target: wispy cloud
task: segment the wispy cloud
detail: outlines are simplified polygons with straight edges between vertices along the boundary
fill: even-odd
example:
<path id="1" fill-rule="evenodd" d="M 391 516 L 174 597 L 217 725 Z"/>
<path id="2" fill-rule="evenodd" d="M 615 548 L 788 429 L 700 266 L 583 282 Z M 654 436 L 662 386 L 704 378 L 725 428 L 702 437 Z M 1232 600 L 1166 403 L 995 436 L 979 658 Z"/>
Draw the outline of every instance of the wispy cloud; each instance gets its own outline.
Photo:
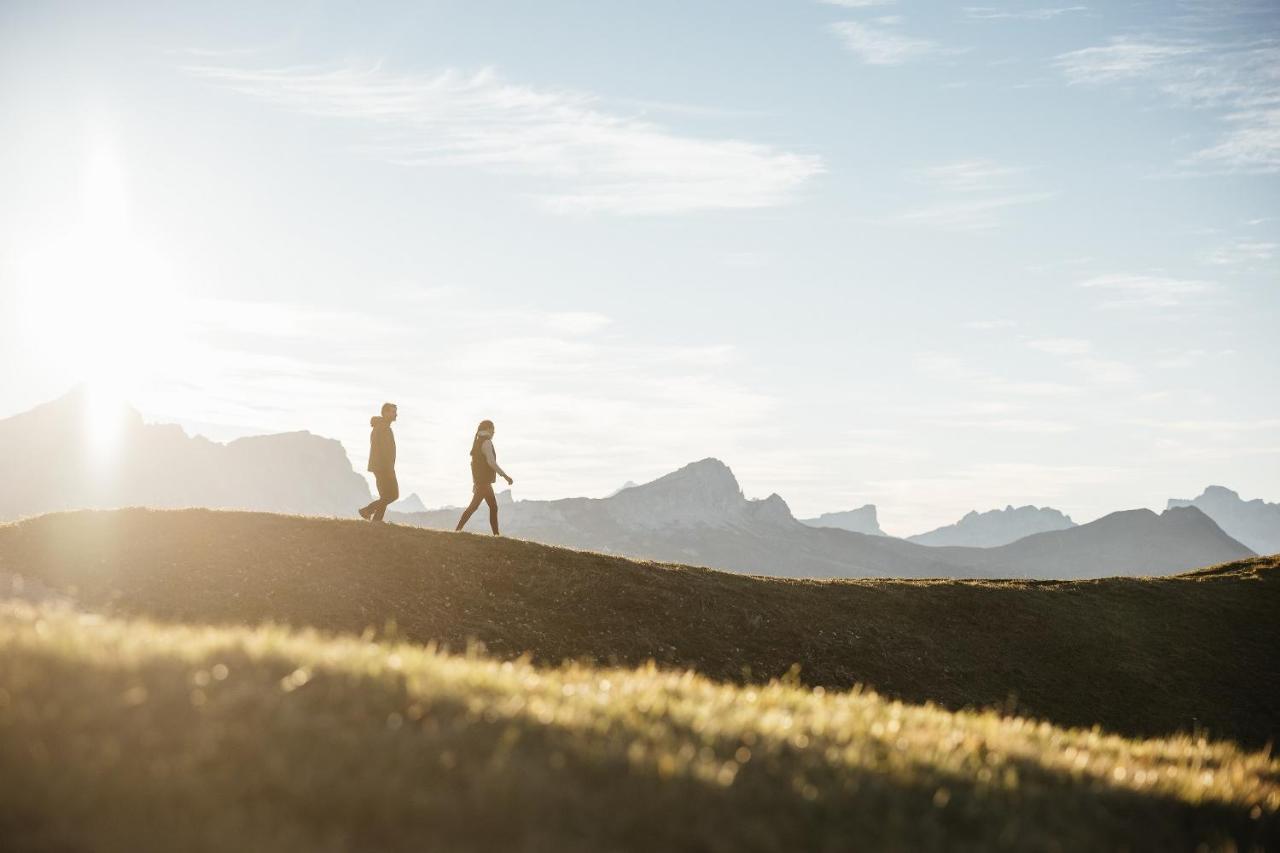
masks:
<path id="1" fill-rule="evenodd" d="M 1147 418 L 1133 418 L 1126 420 L 1128 424 L 1153 428 L 1163 431 L 1188 434 L 1202 434 L 1226 441 L 1234 441 L 1244 434 L 1265 432 L 1272 433 L 1280 429 L 1280 418 L 1264 418 L 1217 419 L 1187 419 L 1159 420 Z"/>
<path id="2" fill-rule="evenodd" d="M 911 176 L 918 183 L 927 185 L 940 197 L 899 215 L 897 222 L 964 231 L 978 231 L 996 228 L 1003 222 L 1002 213 L 1010 208 L 1048 200 L 1054 197 L 1054 193 L 1026 190 L 1020 177 L 1027 172 L 1025 168 L 999 164 L 988 160 L 975 159 L 958 161 L 917 170 Z"/>
<path id="3" fill-rule="evenodd" d="M 1124 37 L 1112 37 L 1107 44 L 1064 53 L 1055 58 L 1055 64 L 1072 83 L 1101 83 L 1138 76 L 1169 68 L 1179 59 L 1205 53 L 1206 46 L 1192 42 L 1165 42 Z"/>
<path id="4" fill-rule="evenodd" d="M 977 159 L 959 161 L 920 169 L 917 176 L 921 179 L 944 190 L 959 192 L 990 191 L 1008 186 L 1011 180 L 1025 172 L 1024 168 L 1005 165 L 988 160 Z"/>
<path id="5" fill-rule="evenodd" d="M 1032 349 L 1055 355 L 1080 355 L 1090 352 L 1092 348 L 1091 342 L 1087 340 L 1070 338 L 1031 339 L 1027 344 Z"/>
<path id="6" fill-rule="evenodd" d="M 1269 261 L 1275 256 L 1280 244 L 1267 241 L 1239 241 L 1228 245 L 1219 247 L 1209 252 L 1205 257 L 1206 262 L 1218 266 L 1251 266 Z"/>
<path id="7" fill-rule="evenodd" d="M 435 74 L 396 74 L 376 65 L 364 67 L 247 69 L 204 65 L 186 69 L 198 77 L 305 114 L 365 123 L 372 137 L 371 151 L 391 162 L 420 167 L 464 166 L 534 179 L 547 206 L 557 212 L 599 212 L 619 214 L 662 214 L 714 209 L 757 208 L 783 204 L 825 167 L 817 155 L 786 152 L 770 145 L 735 139 L 706 139 L 679 133 L 661 125 L 606 110 L 597 98 L 581 93 L 533 88 L 505 81 L 491 69 L 469 74 L 452 69 Z"/>
<path id="8" fill-rule="evenodd" d="M 1171 308 L 1181 306 L 1212 292 L 1218 288 L 1214 283 L 1200 280 L 1174 278 L 1166 276 L 1123 274 L 1105 274 L 1077 282 L 1078 287 L 1103 291 L 1109 295 L 1100 305 L 1106 308 Z"/>
<path id="9" fill-rule="evenodd" d="M 956 201 L 945 201 L 919 208 L 903 214 L 899 219 L 905 223 L 965 231 L 978 231 L 994 229 L 1003 222 L 1000 213 L 1010 208 L 1052 199 L 1053 193 L 1025 193 Z"/>
<path id="10" fill-rule="evenodd" d="M 1096 354 L 1093 343 L 1089 340 L 1076 338 L 1044 338 L 1027 341 L 1027 346 L 1034 350 L 1062 358 L 1064 364 L 1070 369 L 1093 385 L 1112 385 L 1133 383 L 1139 379 L 1139 371 L 1131 364 L 1121 361 L 1102 357 Z"/>
<path id="11" fill-rule="evenodd" d="M 998 418 L 964 419 L 946 418 L 948 419 L 935 421 L 935 425 L 951 428 L 1014 433 L 1041 434 L 1059 434 L 1077 431 L 1076 425 L 1060 421 L 1040 419 L 1016 418 Z"/>
<path id="12" fill-rule="evenodd" d="M 1088 11 L 1088 6 L 1078 5 L 1074 6 L 1046 7 L 1023 9 L 1008 9 L 985 6 L 976 6 L 964 7 L 963 10 L 967 17 L 974 19 L 989 20 L 997 20 L 1004 19 L 1042 21 L 1051 20 L 1066 14 Z"/>
<path id="13" fill-rule="evenodd" d="M 1237 38 L 1227 41 L 1198 38 L 1124 37 L 1112 37 L 1107 44 L 1064 53 L 1055 58 L 1055 64 L 1072 84 L 1146 83 L 1186 107 L 1216 112 L 1224 130 L 1216 143 L 1187 154 L 1180 165 L 1191 169 L 1273 173 L 1280 170 L 1280 42 L 1270 38 Z"/>
<path id="14" fill-rule="evenodd" d="M 954 387 L 964 387 L 967 401 L 982 403 L 984 395 L 1003 401 L 1013 398 L 1045 398 L 1072 397 L 1084 390 L 1078 386 L 1049 381 L 1028 381 L 1009 378 L 1001 373 L 976 368 L 954 354 L 934 352 L 920 352 L 913 357 L 917 369 L 936 378 L 944 380 Z"/>
<path id="15" fill-rule="evenodd" d="M 897 0 L 819 0 L 821 4 L 849 8 L 865 8 L 888 5 L 893 5 Z"/>
<path id="16" fill-rule="evenodd" d="M 927 57 L 951 52 L 936 41 L 902 34 L 888 26 L 879 26 L 853 21 L 831 23 L 830 28 L 840 39 L 844 47 L 856 55 L 866 64 L 892 66 Z"/>
<path id="17" fill-rule="evenodd" d="M 496 419 L 504 428 L 506 453 L 542 497 L 615 489 L 637 458 L 650 465 L 673 467 L 714 452 L 731 458 L 738 445 L 770 426 L 777 410 L 773 398 L 739 382 L 737 351 L 726 344 L 669 345 L 620 332 L 606 315 L 588 311 L 551 311 L 528 306 L 482 307 L 462 291 L 389 289 L 371 294 L 366 305 L 322 307 L 276 302 L 206 300 L 191 306 L 184 344 L 208 353 L 166 373 L 148 408 L 158 411 L 184 412 L 189 419 L 254 424 L 261 430 L 307 429 L 340 438 L 357 463 L 367 438 L 367 419 L 379 402 L 390 398 L 401 405 L 406 487 L 437 503 L 466 496 L 452 494 L 466 437 L 481 417 Z M 602 467 L 598 448 L 605 435 L 615 458 L 633 461 Z M 705 444 L 707 434 L 719 436 L 714 447 Z"/>

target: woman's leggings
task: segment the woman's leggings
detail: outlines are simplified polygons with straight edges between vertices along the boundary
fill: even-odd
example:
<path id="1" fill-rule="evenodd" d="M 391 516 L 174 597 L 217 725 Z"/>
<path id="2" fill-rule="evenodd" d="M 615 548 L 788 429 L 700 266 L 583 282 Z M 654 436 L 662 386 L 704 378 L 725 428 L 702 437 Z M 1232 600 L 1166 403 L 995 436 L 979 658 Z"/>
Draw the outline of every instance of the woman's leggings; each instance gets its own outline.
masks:
<path id="1" fill-rule="evenodd" d="M 473 514 L 478 508 L 482 501 L 488 503 L 490 524 L 493 535 L 499 535 L 498 510 L 497 503 L 492 484 L 486 483 L 475 483 L 473 498 L 463 513 L 455 529 L 460 532 Z"/>

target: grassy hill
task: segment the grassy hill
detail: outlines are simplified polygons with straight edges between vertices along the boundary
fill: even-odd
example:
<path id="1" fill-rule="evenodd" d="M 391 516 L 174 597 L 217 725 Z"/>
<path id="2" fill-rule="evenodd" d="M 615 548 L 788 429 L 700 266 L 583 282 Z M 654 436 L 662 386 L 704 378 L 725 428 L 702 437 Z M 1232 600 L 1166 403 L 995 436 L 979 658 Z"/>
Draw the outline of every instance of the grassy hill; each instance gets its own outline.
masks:
<path id="1" fill-rule="evenodd" d="M 768 681 L 798 665 L 801 683 L 836 690 L 864 684 L 889 697 L 917 703 L 932 701 L 951 709 L 997 707 L 1042 717 L 1061 725 L 1093 726 L 1135 737 L 1195 731 L 1256 746 L 1276 739 L 1280 713 L 1280 560 L 1263 557 L 1175 578 L 1050 582 L 1020 581 L 807 581 L 752 577 L 695 568 L 645 563 L 512 540 L 322 519 L 234 512 L 125 510 L 50 515 L 0 527 L 0 572 L 71 593 L 85 607 L 170 622 L 252 625 L 267 622 L 355 634 L 393 622 L 398 638 L 460 650 L 478 639 L 492 656 L 511 659 L 527 653 L 539 664 L 576 660 L 621 667 L 655 662 L 735 684 Z"/>
<path id="2" fill-rule="evenodd" d="M 742 687 L 658 668 L 616 669 L 575 666 L 559 669 L 437 653 L 418 645 L 261 628 L 163 626 L 83 615 L 64 609 L 0 603 L 0 846 L 7 850 L 361 851 L 834 850 L 1094 850 L 1257 849 L 1280 842 L 1280 762 L 1263 753 L 1188 737 L 1137 741 L 1007 717 L 900 704 L 858 690 L 836 693 L 784 683 Z"/>
<path id="3" fill-rule="evenodd" d="M 128 510 L 61 514 L 0 526 L 0 594 L 47 601 L 0 600 L 0 848 L 18 850 L 401 850 L 1190 849 L 1245 849 L 1280 844 L 1280 762 L 1254 747 L 1275 734 L 1278 563 L 1261 558 L 1177 578 L 1065 582 L 793 581 L 636 562 L 522 542 L 330 520 L 229 512 Z M 490 652 L 450 655 L 425 643 L 463 649 L 473 637 Z M 1008 713 L 1010 696 L 1056 724 Z M 992 704 L 1006 711 L 947 710 Z"/>

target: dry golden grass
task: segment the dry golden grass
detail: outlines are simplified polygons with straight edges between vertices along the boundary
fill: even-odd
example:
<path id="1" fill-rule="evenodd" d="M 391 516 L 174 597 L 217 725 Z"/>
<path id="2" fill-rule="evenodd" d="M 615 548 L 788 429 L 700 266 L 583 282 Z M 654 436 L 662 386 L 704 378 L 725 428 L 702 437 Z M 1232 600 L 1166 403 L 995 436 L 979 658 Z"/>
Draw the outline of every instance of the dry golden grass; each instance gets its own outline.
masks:
<path id="1" fill-rule="evenodd" d="M 539 668 L 527 662 L 445 654 L 411 643 L 268 626 L 251 628 L 163 625 L 12 602 L 0 606 L 0 837 L 6 850 L 761 850 L 936 849 L 1099 850 L 1251 849 L 1280 843 L 1280 763 L 1265 753 L 1189 737 L 1137 740 L 1017 718 L 898 703 L 866 691 L 827 691 L 784 681 L 738 686 L 652 666 Z"/>

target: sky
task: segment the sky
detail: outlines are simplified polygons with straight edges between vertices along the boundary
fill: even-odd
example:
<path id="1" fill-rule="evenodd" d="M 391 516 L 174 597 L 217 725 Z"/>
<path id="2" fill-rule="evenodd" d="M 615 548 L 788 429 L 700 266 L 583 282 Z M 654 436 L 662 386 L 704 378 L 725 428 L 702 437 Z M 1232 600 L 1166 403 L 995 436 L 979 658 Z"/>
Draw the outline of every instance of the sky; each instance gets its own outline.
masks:
<path id="1" fill-rule="evenodd" d="M 497 422 L 495 442 L 518 499 L 602 495 L 711 455 L 731 465 L 749 498 L 780 493 L 799 517 L 876 503 L 884 530 L 904 536 L 1005 504 L 1053 505 L 1080 522 L 1226 484 L 1248 498 L 1280 499 L 1280 10 L 1274 2 L 942 3 L 860 0 L 749 2 L 82 3 L 4 1 L 0 18 L 0 416 L 14 415 L 85 382 L 131 401 L 149 418 L 217 438 L 300 429 L 339 439 L 362 471 L 370 418 L 384 400 L 399 404 L 400 487 L 437 506 L 468 499 L 470 435 L 483 417 Z"/>

